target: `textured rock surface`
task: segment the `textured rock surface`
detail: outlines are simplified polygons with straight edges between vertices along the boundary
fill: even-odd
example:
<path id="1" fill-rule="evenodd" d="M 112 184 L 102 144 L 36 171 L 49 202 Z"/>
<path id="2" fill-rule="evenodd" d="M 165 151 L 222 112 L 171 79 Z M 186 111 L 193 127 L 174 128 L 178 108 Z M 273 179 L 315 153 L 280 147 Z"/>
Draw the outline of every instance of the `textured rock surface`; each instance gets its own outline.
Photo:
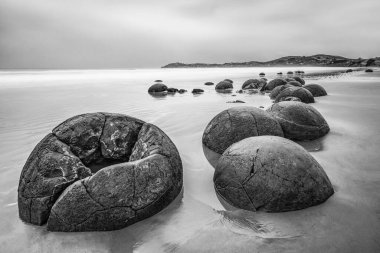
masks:
<path id="1" fill-rule="evenodd" d="M 224 80 L 226 81 L 222 81 L 218 83 L 215 87 L 216 90 L 220 90 L 233 89 L 233 86 L 231 82 Z"/>
<path id="2" fill-rule="evenodd" d="M 234 107 L 223 111 L 214 117 L 209 123 L 204 131 L 202 141 L 204 145 L 213 151 L 222 154 L 230 145 L 243 139 L 249 137 L 263 135 L 269 135 L 284 136 L 280 125 L 270 114 L 258 108 L 246 106 L 240 106 L 238 107 Z"/>
<path id="3" fill-rule="evenodd" d="M 324 96 L 328 95 L 327 94 L 326 90 L 320 85 L 318 84 L 308 84 L 302 87 L 310 91 L 314 97 Z"/>
<path id="4" fill-rule="evenodd" d="M 281 91 L 275 100 L 276 103 L 282 101 L 283 98 L 290 97 L 298 97 L 302 102 L 307 103 L 315 103 L 313 95 L 306 89 L 302 87 L 290 87 Z"/>
<path id="5" fill-rule="evenodd" d="M 302 84 L 300 85 L 304 85 L 305 83 L 304 79 L 300 78 L 302 77 L 296 76 L 294 77 L 293 78 L 293 79 L 299 82 L 300 83 Z"/>
<path id="6" fill-rule="evenodd" d="M 270 92 L 269 96 L 271 99 L 275 99 L 279 94 L 281 91 L 289 87 L 293 87 L 289 84 L 284 84 L 286 85 L 281 85 L 276 87 Z"/>
<path id="7" fill-rule="evenodd" d="M 305 104 L 301 102 L 289 101 L 285 101 L 283 102 L 276 103 L 267 109 L 267 112 L 273 115 L 275 119 L 279 122 L 282 128 L 285 137 L 290 139 L 297 140 L 313 140 L 321 137 L 327 134 L 330 130 L 328 125 L 326 121 L 320 113 L 313 107 L 309 105 Z"/>
<path id="8" fill-rule="evenodd" d="M 167 86 L 165 84 L 161 83 L 157 83 L 155 84 L 154 84 L 151 86 L 150 87 L 148 90 L 149 93 L 163 92 L 167 91 Z"/>
<path id="9" fill-rule="evenodd" d="M 294 101 L 303 102 L 297 97 L 283 97 L 282 96 L 281 101 Z"/>
<path id="10" fill-rule="evenodd" d="M 242 86 L 243 91 L 245 89 L 257 89 L 263 87 L 266 83 L 266 81 L 262 79 L 258 80 L 260 79 L 250 79 L 246 81 L 245 81 Z"/>
<path id="11" fill-rule="evenodd" d="M 216 190 L 225 200 L 236 207 L 253 211 L 260 210 L 270 212 L 278 212 L 296 210 L 305 208 L 322 203 L 328 199 L 334 192 L 331 184 L 325 172 L 318 162 L 301 146 L 289 140 L 280 137 L 272 136 L 260 136 L 248 138 L 234 144 L 225 151 L 218 162 L 214 176 L 214 182 Z"/>
<path id="12" fill-rule="evenodd" d="M 41 225 L 48 221 L 48 230 L 55 231 L 85 231 L 118 229 L 155 214 L 167 206 L 180 193 L 182 186 L 182 164 L 178 151 L 168 136 L 155 126 L 125 115 L 105 113 L 91 113 L 73 117 L 67 120 L 54 129 L 52 134 L 47 135 L 36 147 L 30 156 L 21 173 L 18 198 L 20 218 L 26 222 Z M 82 161 L 91 157 L 88 166 L 100 163 L 105 166 L 95 173 L 91 171 Z"/>
<path id="13" fill-rule="evenodd" d="M 70 151 L 70 147 L 56 138 L 53 134 L 48 134 L 33 150 L 23 168 L 20 178 L 18 192 L 18 198 L 19 216 L 23 221 L 37 225 L 41 225 L 45 223 L 49 216 L 51 208 L 57 198 L 66 187 L 75 181 L 91 175 L 91 171 Z"/>
<path id="14" fill-rule="evenodd" d="M 271 91 L 272 90 L 276 87 L 281 85 L 285 85 L 287 82 L 283 79 L 278 79 L 280 78 L 276 79 L 270 81 L 265 85 L 262 87 L 261 91 L 265 91 L 267 90 Z"/>
<path id="15" fill-rule="evenodd" d="M 299 82 L 297 81 L 288 81 L 288 85 L 289 84 L 293 86 L 300 87 L 303 85 Z"/>

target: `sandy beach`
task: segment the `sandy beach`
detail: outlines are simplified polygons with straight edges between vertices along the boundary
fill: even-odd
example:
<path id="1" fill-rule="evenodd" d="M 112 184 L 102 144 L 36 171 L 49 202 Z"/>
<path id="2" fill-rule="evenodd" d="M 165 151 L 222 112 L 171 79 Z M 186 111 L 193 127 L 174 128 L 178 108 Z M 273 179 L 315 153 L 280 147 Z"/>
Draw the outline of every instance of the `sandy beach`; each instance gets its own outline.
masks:
<path id="1" fill-rule="evenodd" d="M 325 74 L 331 72 L 342 71 L 347 68 L 322 68 L 304 67 L 306 83 L 318 83 L 326 89 L 328 96 L 316 98 L 316 103 L 312 104 L 325 118 L 332 130 L 324 138 L 314 141 L 301 143 L 322 166 L 333 184 L 335 194 L 322 204 L 302 210 L 282 213 L 249 212 L 225 207 L 216 196 L 212 179 L 214 169 L 205 156 L 201 142 L 203 131 L 210 120 L 224 109 L 242 104 L 226 103 L 236 99 L 244 101 L 244 105 L 268 108 L 272 103 L 267 94 L 217 94 L 213 87 L 202 85 L 207 81 L 217 82 L 226 78 L 234 80 L 234 91 L 238 90 L 246 79 L 258 77 L 258 73 L 265 72 L 268 79 L 273 79 L 279 71 L 286 72 L 295 68 L 170 69 L 40 71 L 0 71 L 0 205 L 0 249 L 10 252 L 211 252 L 380 252 L 380 157 L 378 153 L 380 145 L 380 72 L 377 68 L 372 74 L 361 71 L 337 75 Z M 184 191 L 167 209 L 152 217 L 121 230 L 109 232 L 61 233 L 49 232 L 45 228 L 26 224 L 18 218 L 17 191 L 20 172 L 28 156 L 38 142 L 57 125 L 69 117 L 83 113 L 100 111 L 123 113 L 157 125 L 168 134 L 179 150 L 184 167 Z M 155 98 L 146 92 L 155 79 L 161 79 L 170 87 L 187 89 L 200 88 L 205 90 L 204 94 L 194 95 L 190 92 Z"/>

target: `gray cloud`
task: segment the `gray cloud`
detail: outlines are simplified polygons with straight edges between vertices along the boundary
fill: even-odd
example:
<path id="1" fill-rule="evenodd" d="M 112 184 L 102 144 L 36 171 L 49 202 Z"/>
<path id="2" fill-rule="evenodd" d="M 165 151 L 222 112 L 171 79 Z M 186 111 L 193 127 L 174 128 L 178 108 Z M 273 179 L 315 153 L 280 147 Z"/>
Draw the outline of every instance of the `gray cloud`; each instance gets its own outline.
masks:
<path id="1" fill-rule="evenodd" d="M 143 0 L 137 1 L 109 0 L 71 0 L 67 1 L 51 0 L 0 0 L 0 68 L 113 68 L 158 67 L 167 63 L 176 61 L 187 62 L 226 62 L 233 61 L 266 60 L 287 55 L 309 55 L 319 53 L 335 54 L 351 57 L 370 57 L 379 55 L 380 32 L 377 27 L 380 22 L 380 2 L 376 0 L 352 1 L 332 0 L 284 0 L 272 1 L 258 0 L 254 1 L 246 0 L 229 1 L 225 0 L 173 0 L 165 1 Z"/>

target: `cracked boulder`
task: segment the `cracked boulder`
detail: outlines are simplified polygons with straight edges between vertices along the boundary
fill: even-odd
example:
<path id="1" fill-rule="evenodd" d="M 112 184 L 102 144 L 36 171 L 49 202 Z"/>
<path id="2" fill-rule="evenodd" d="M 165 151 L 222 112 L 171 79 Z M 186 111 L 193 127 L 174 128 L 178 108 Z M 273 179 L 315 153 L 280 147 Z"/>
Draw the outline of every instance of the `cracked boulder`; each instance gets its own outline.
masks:
<path id="1" fill-rule="evenodd" d="M 296 140 L 313 140 L 321 137 L 327 134 L 330 129 L 328 124 L 322 115 L 313 107 L 307 104 L 301 102 L 293 101 L 284 101 L 282 102 L 276 103 L 269 107 L 266 111 L 272 115 L 278 121 L 282 128 L 285 138 Z"/>
<path id="2" fill-rule="evenodd" d="M 19 215 L 23 221 L 38 225 L 48 222 L 48 231 L 98 231 L 119 229 L 151 216 L 160 211 L 172 202 L 180 192 L 182 188 L 182 164 L 178 151 L 168 136 L 157 127 L 126 115 L 106 113 L 91 113 L 76 116 L 67 120 L 58 126 L 37 145 L 26 162 L 21 174 L 18 192 Z"/>
<path id="3" fill-rule="evenodd" d="M 258 80 L 260 79 L 250 79 L 246 81 L 245 81 L 242 86 L 243 91 L 244 90 L 249 89 L 257 89 L 263 87 L 266 83 L 266 81 L 262 79 Z"/>
<path id="4" fill-rule="evenodd" d="M 202 142 L 206 147 L 215 152 L 221 154 L 231 145 L 245 138 L 254 136 L 267 135 L 283 136 L 283 132 L 279 123 L 268 113 L 258 108 L 247 106 L 241 106 L 235 107 L 223 111 L 214 117 L 207 126 L 203 134 Z"/>
<path id="5" fill-rule="evenodd" d="M 309 84 L 302 87 L 310 91 L 313 96 L 316 97 L 322 96 L 326 96 L 327 94 L 326 90 L 320 85 L 318 84 Z"/>
<path id="6" fill-rule="evenodd" d="M 260 136 L 248 138 L 234 144 L 225 151 L 219 160 L 214 175 L 214 181 L 216 192 L 232 205 L 238 208 L 254 211 L 279 212 L 297 210 L 320 204 L 328 199 L 334 192 L 333 188 L 329 179 L 320 164 L 301 146 L 287 139 L 274 136 Z"/>
<path id="7" fill-rule="evenodd" d="M 275 100 L 275 103 L 279 102 L 283 100 L 283 98 L 290 97 L 297 97 L 304 103 L 314 103 L 315 101 L 313 96 L 311 92 L 306 89 L 302 87 L 288 87 L 280 92 L 277 96 Z"/>

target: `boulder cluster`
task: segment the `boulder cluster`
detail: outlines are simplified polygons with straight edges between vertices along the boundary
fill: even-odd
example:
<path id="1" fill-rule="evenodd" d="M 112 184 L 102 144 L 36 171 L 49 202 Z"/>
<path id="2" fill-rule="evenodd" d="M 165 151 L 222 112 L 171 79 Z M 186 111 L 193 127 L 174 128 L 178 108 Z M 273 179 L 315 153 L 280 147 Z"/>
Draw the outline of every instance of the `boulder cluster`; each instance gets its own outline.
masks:
<path id="1" fill-rule="evenodd" d="M 56 127 L 34 148 L 21 172 L 18 190 L 18 196 L 19 216 L 23 221 L 37 225 L 47 224 L 47 229 L 51 231 L 96 231 L 113 230 L 122 228 L 158 213 L 173 201 L 182 189 L 183 179 L 182 163 L 178 152 L 174 144 L 166 134 L 156 126 L 135 118 L 120 114 L 102 113 L 89 113 L 70 118 Z"/>
<path id="2" fill-rule="evenodd" d="M 214 181 L 215 188 L 218 194 L 229 203 L 236 207 L 253 211 L 261 210 L 271 212 L 289 211 L 301 209 L 322 203 L 330 197 L 334 192 L 332 185 L 320 164 L 302 147 L 291 140 L 314 140 L 327 134 L 330 129 L 322 115 L 313 107 L 302 102 L 292 101 L 282 101 L 274 104 L 265 111 L 254 107 L 244 106 L 230 108 L 216 115 L 208 124 L 203 134 L 202 142 L 209 149 L 221 155 L 215 168 Z"/>
<path id="3" fill-rule="evenodd" d="M 304 103 L 315 103 L 314 97 L 324 96 L 328 95 L 326 91 L 321 85 L 317 84 L 305 84 L 305 80 L 298 76 L 290 78 L 277 78 L 272 80 L 266 85 L 261 88 L 261 92 L 270 92 L 269 97 L 274 100 L 275 103 L 283 101 L 300 101 Z"/>

